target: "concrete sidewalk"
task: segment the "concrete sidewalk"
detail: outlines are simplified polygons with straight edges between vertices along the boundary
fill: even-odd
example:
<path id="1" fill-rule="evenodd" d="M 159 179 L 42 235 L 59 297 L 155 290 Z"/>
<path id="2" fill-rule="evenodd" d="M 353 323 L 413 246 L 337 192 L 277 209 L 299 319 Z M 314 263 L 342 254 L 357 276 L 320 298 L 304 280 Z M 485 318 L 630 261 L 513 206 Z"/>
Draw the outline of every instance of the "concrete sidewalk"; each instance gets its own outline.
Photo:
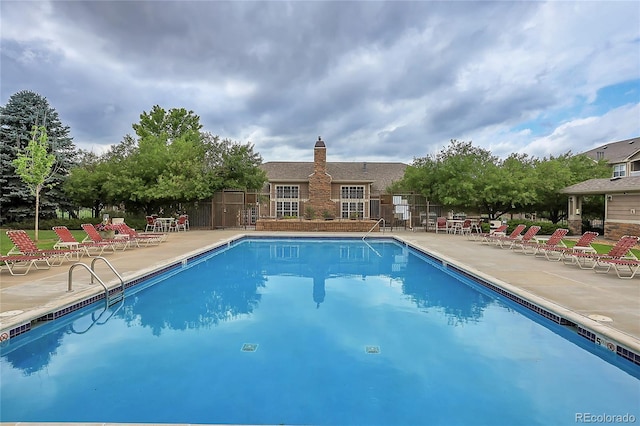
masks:
<path id="1" fill-rule="evenodd" d="M 640 279 L 621 280 L 613 272 L 602 274 L 557 262 L 553 262 L 469 240 L 465 236 L 394 230 L 390 232 L 369 234 L 370 237 L 393 236 L 461 267 L 514 293 L 527 300 L 572 320 L 572 321 L 624 345 L 640 354 Z M 103 292 L 101 285 L 89 283 L 89 273 L 77 267 L 73 273 L 73 291 L 68 293 L 69 269 L 72 263 L 68 262 L 62 266 L 44 270 L 33 269 L 25 276 L 12 276 L 4 269 L 0 276 L 0 334 L 41 316 Z M 242 235 L 274 235 L 267 233 L 239 229 L 207 231 L 192 230 L 182 233 L 171 233 L 167 241 L 158 246 L 137 248 L 104 256 L 126 280 L 136 278 L 166 265 Z M 119 281 L 103 262 L 96 262 L 96 271 L 109 287 L 118 285 Z M 314 236 L 328 236 L 324 233 L 302 234 L 277 233 L 277 236 L 307 235 Z M 341 235 L 352 237 L 364 234 L 347 233 Z M 90 264 L 91 260 L 85 257 L 80 262 Z"/>

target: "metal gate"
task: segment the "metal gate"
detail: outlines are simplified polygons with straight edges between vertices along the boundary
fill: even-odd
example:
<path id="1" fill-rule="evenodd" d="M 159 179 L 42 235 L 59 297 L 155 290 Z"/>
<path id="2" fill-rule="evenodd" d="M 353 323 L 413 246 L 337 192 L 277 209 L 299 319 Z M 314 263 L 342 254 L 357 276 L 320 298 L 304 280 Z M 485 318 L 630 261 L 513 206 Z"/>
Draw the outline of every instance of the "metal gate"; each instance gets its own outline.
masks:
<path id="1" fill-rule="evenodd" d="M 197 203 L 187 210 L 191 227 L 209 229 L 219 229 L 255 226 L 258 215 L 257 195 L 252 193 L 246 193 L 242 191 L 232 190 L 227 190 L 215 193 L 211 201 Z"/>
<path id="2" fill-rule="evenodd" d="M 430 203 L 423 195 L 411 194 L 381 194 L 378 200 L 371 200 L 372 212 L 374 212 L 374 208 L 380 212 L 378 218 L 384 218 L 386 226 L 392 227 L 409 228 L 420 228 L 427 229 L 431 224 L 435 224 L 436 217 L 442 214 L 442 206 L 436 204 Z M 372 214 L 371 218 L 376 218 Z"/>

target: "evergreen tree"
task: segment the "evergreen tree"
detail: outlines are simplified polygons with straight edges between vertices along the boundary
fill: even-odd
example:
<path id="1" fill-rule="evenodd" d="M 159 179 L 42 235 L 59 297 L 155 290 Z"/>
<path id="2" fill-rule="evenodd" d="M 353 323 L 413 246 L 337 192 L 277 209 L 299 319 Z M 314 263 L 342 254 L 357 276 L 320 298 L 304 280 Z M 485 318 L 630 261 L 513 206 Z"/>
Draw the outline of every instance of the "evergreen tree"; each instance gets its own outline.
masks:
<path id="1" fill-rule="evenodd" d="M 57 113 L 43 96 L 31 91 L 24 90 L 12 95 L 5 106 L 0 107 L 0 206 L 0 224 L 35 218 L 35 197 L 30 191 L 28 187 L 17 174 L 13 162 L 17 157 L 19 152 L 24 150 L 29 143 L 33 127 L 44 126 L 49 139 L 51 152 L 56 158 L 56 163 L 53 167 L 56 172 L 52 177 L 48 186 L 42 190 L 40 204 L 40 218 L 55 217 L 57 208 L 69 210 L 71 205 L 62 191 L 62 184 L 75 160 L 75 147 L 69 135 L 69 127 L 62 125 Z"/>

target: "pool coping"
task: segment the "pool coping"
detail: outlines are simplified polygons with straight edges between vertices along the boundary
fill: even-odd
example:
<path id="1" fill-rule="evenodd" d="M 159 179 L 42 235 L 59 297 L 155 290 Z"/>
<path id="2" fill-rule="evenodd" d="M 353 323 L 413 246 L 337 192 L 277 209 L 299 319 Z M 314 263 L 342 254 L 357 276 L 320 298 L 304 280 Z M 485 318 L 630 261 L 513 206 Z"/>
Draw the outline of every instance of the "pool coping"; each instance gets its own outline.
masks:
<path id="1" fill-rule="evenodd" d="M 625 333 L 521 288 L 508 283 L 449 257 L 433 249 L 428 250 L 398 235 L 374 235 L 368 240 L 391 240 L 410 248 L 438 263 L 445 269 L 450 269 L 461 274 L 487 289 L 504 297 L 551 321 L 571 329 L 579 335 L 595 345 L 600 346 L 635 364 L 640 366 L 640 340 Z M 256 234 L 238 233 L 233 236 L 168 259 L 161 266 L 155 265 L 140 269 L 124 277 L 126 290 L 156 276 L 177 268 L 181 268 L 215 252 L 230 247 L 235 243 L 248 239 L 345 239 L 358 240 L 364 237 L 339 234 L 305 235 L 276 233 Z M 94 286 L 70 294 L 62 300 L 58 300 L 54 305 L 48 304 L 20 315 L 4 319 L 0 329 L 0 343 L 6 343 L 10 340 L 35 328 L 40 324 L 55 320 L 104 299 L 105 293 L 101 287 Z M 121 290 L 120 280 L 110 280 L 106 285 L 111 296 Z"/>
<path id="2" fill-rule="evenodd" d="M 401 238 L 395 237 L 399 241 L 426 256 L 438 262 L 446 269 L 452 269 L 495 293 L 499 294 L 539 315 L 560 325 L 572 328 L 580 336 L 597 345 L 605 348 L 619 356 L 635 364 L 640 366 L 640 341 L 634 337 L 578 313 L 549 300 L 496 278 L 467 265 L 462 265 L 457 261 L 433 250 L 427 251 L 415 244 Z"/>

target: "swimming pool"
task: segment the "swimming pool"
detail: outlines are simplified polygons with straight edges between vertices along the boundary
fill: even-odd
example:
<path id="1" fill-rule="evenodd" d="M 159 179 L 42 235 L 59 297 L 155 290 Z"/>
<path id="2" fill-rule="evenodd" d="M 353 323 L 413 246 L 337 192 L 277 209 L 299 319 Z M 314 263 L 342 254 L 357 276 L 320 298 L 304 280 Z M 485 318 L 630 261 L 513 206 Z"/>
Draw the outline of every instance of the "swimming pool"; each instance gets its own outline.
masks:
<path id="1" fill-rule="evenodd" d="M 32 421 L 317 424 L 572 424 L 593 416 L 639 416 L 640 378 L 639 369 L 561 326 L 542 318 L 471 280 L 433 263 L 427 255 L 390 240 L 244 239 L 130 289 L 124 302 L 103 313 L 103 304 L 96 304 L 19 336 L 0 349 L 0 421 Z"/>

